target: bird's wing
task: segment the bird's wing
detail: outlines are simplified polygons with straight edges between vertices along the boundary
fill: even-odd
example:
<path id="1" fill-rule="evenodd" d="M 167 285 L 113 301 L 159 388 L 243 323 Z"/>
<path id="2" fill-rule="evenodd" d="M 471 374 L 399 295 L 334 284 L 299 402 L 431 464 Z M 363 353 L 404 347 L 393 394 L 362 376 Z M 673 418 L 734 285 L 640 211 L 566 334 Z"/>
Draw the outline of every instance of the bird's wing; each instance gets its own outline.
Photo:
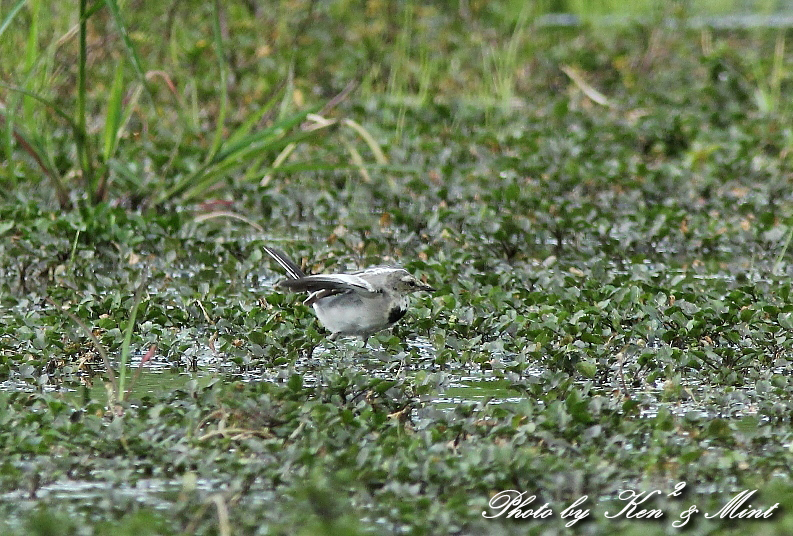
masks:
<path id="1" fill-rule="evenodd" d="M 286 271 L 289 278 L 294 280 L 306 277 L 306 275 L 297 264 L 296 264 L 283 252 L 277 249 L 264 246 L 264 250 Z"/>
<path id="2" fill-rule="evenodd" d="M 377 289 L 367 281 L 361 277 L 350 274 L 333 274 L 331 275 L 313 275 L 302 277 L 298 279 L 290 279 L 280 282 L 277 286 L 287 288 L 294 291 L 306 291 L 311 292 L 330 291 L 334 294 L 345 292 L 355 292 L 369 294 L 377 293 Z"/>
<path id="3" fill-rule="evenodd" d="M 311 306 L 316 302 L 324 298 L 339 294 L 345 293 L 350 291 L 340 290 L 334 290 L 325 289 L 315 292 L 311 292 L 308 296 L 303 302 L 304 305 Z"/>

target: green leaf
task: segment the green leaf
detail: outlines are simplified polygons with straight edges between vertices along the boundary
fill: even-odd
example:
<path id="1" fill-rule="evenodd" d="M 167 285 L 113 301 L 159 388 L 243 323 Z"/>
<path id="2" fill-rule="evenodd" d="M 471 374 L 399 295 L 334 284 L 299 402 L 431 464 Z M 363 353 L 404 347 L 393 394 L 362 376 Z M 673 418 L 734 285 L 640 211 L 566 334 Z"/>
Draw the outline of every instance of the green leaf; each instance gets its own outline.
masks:
<path id="1" fill-rule="evenodd" d="M 299 392 L 302 388 L 303 384 L 303 380 L 301 375 L 297 374 L 292 374 L 289 379 L 287 385 L 290 390 L 294 392 Z"/>
<path id="2" fill-rule="evenodd" d="M 787 312 L 785 313 L 780 313 L 777 318 L 780 325 L 783 329 L 793 330 L 793 312 Z"/>
<path id="3" fill-rule="evenodd" d="M 577 371 L 585 377 L 590 379 L 595 377 L 597 371 L 597 367 L 595 363 L 590 361 L 580 361 L 575 364 Z"/>

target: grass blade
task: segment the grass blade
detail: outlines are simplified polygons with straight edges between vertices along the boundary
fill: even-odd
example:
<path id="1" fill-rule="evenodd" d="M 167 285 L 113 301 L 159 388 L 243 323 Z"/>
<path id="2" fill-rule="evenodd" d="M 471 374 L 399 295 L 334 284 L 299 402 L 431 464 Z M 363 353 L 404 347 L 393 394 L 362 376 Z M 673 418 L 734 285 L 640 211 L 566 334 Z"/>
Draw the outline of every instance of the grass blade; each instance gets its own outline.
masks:
<path id="1" fill-rule="evenodd" d="M 129 397 L 143 370 L 144 365 L 151 360 L 157 349 L 157 345 L 153 344 L 142 358 L 140 363 L 137 368 L 128 388 L 126 392 L 125 397 Z"/>
<path id="2" fill-rule="evenodd" d="M 118 392 L 119 402 L 123 402 L 125 391 L 126 370 L 130 352 L 131 337 L 135 324 L 137 313 L 142 300 L 148 277 L 147 273 L 144 271 L 141 283 L 136 291 L 133 305 L 128 323 L 126 327 L 122 344 L 118 386 Z"/>
<path id="3" fill-rule="evenodd" d="M 793 236 L 793 227 L 791 227 L 788 233 L 784 243 L 776 258 L 776 259 L 772 268 L 772 275 L 779 275 L 781 274 L 780 270 L 787 250 Z"/>
<path id="4" fill-rule="evenodd" d="M 37 141 L 27 136 L 19 129 L 12 125 L 12 121 L 6 119 L 2 112 L 0 112 L 0 125 L 3 125 L 7 131 L 10 130 L 10 135 L 16 142 L 38 165 L 44 174 L 50 178 L 55 189 L 59 204 L 61 208 L 68 208 L 70 204 L 68 192 L 54 164 L 45 149 L 40 146 Z M 7 151 L 9 159 L 11 154 L 10 143 L 7 143 Z"/>
<path id="5" fill-rule="evenodd" d="M 216 122 L 215 134 L 207 157 L 207 161 L 212 160 L 220 149 L 223 142 L 223 135 L 228 104 L 226 64 L 221 30 L 220 15 L 220 5 L 219 0 L 215 0 L 213 14 L 213 31 L 220 78 L 220 108 Z"/>
<path id="6" fill-rule="evenodd" d="M 77 108 L 75 122 L 81 135 L 75 138 L 79 163 L 82 171 L 86 194 L 92 202 L 98 201 L 95 197 L 97 193 L 93 170 L 93 160 L 91 154 L 89 141 L 87 137 L 87 119 L 86 115 L 87 85 L 86 76 L 87 52 L 87 0 L 80 0 L 79 9 L 80 16 L 79 21 L 79 47 L 77 93 Z"/>
<path id="7" fill-rule="evenodd" d="M 353 129 L 367 144 L 374 155 L 378 164 L 383 165 L 387 164 L 387 158 L 379 145 L 372 135 L 360 124 L 350 119 L 344 119 L 343 123 Z"/>
<path id="8" fill-rule="evenodd" d="M 314 135 L 314 132 L 301 132 L 292 136 L 269 141 L 265 144 L 252 146 L 233 155 L 203 170 L 200 175 L 193 175 L 187 181 L 183 181 L 182 198 L 183 202 L 199 196 L 208 190 L 224 177 L 236 169 L 248 165 L 248 162 L 260 154 L 278 150 L 289 144 L 301 141 Z M 334 165 L 328 165 L 322 169 L 339 169 Z M 282 166 L 277 169 L 284 172 L 286 167 Z M 270 171 L 275 170 L 271 166 Z"/>
<path id="9" fill-rule="evenodd" d="M 39 102 L 54 112 L 58 116 L 65 121 L 72 130 L 74 136 L 82 135 L 79 126 L 71 116 L 64 110 L 51 101 L 34 92 L 18 87 L 10 85 L 0 81 L 0 86 L 12 91 L 20 93 L 30 97 Z"/>
<path id="10" fill-rule="evenodd" d="M 6 16 L 0 24 L 0 38 L 10 24 L 15 16 L 21 9 L 25 4 L 26 0 L 19 0 L 10 10 Z"/>
<path id="11" fill-rule="evenodd" d="M 123 86 L 123 63 L 119 62 L 116 67 L 114 78 L 111 86 L 105 120 L 105 125 L 103 139 L 103 157 L 104 163 L 108 161 L 113 153 L 117 144 L 122 116 Z"/>
<path id="12" fill-rule="evenodd" d="M 285 135 L 301 123 L 311 111 L 304 111 L 287 118 L 251 135 L 240 138 L 236 143 L 230 145 L 219 152 L 207 163 L 193 173 L 179 180 L 158 197 L 156 203 L 161 203 L 178 196 L 182 196 L 182 200 L 191 199 L 201 194 L 212 186 L 226 173 L 252 159 L 272 151 L 278 151 L 290 143 L 298 141 L 314 135 L 314 132 L 300 132 L 292 136 Z M 190 195 L 185 194 L 189 189 Z"/>
<path id="13" fill-rule="evenodd" d="M 24 69 L 28 76 L 28 80 L 26 80 L 25 87 L 29 87 L 26 83 L 34 76 L 35 66 L 39 60 L 40 56 L 39 45 L 39 30 L 41 6 L 41 2 L 37 0 L 31 0 L 28 4 L 28 9 L 30 18 L 30 22 L 24 59 Z M 33 109 L 34 103 L 29 97 L 22 97 L 22 116 L 25 125 L 34 125 L 34 111 Z"/>
<path id="14" fill-rule="evenodd" d="M 149 95 L 151 95 L 145 73 L 136 50 L 132 43 L 126 26 L 122 17 L 116 0 L 103 0 L 111 13 L 117 29 L 120 34 L 129 58 L 141 83 Z"/>
<path id="15" fill-rule="evenodd" d="M 93 343 L 97 351 L 103 360 L 112 389 L 112 396 L 113 400 L 109 400 L 108 407 L 113 407 L 119 396 L 118 385 L 109 358 L 105 349 L 101 343 L 88 326 L 84 323 L 74 314 L 60 306 L 49 296 L 48 301 L 54 306 L 65 313 L 71 320 L 81 328 L 86 335 Z"/>
<path id="16" fill-rule="evenodd" d="M 298 125 L 303 122 L 312 111 L 309 110 L 301 112 L 277 122 L 270 126 L 258 132 L 240 139 L 235 143 L 229 144 L 212 159 L 212 163 L 221 162 L 238 154 L 253 146 L 263 143 L 269 137 L 276 138 L 291 130 Z"/>
<path id="17" fill-rule="evenodd" d="M 290 143 L 281 151 L 273 162 L 271 169 L 275 169 L 279 168 L 294 151 L 297 146 L 295 143 Z M 272 178 L 272 173 L 268 173 L 263 176 L 260 183 L 260 186 L 267 186 Z"/>
<path id="18" fill-rule="evenodd" d="M 364 162 L 362 157 L 359 152 L 354 146 L 353 144 L 346 140 L 341 140 L 349 152 L 353 163 L 358 170 L 362 178 L 365 183 L 371 183 L 371 178 L 367 170 Z"/>
<path id="19" fill-rule="evenodd" d="M 255 124 L 262 120 L 266 115 L 272 111 L 274 107 L 279 101 L 283 93 L 283 87 L 280 87 L 274 94 L 261 108 L 259 114 L 251 114 L 228 138 L 225 143 L 227 145 L 233 145 L 237 143 L 243 138 L 249 135 Z"/>

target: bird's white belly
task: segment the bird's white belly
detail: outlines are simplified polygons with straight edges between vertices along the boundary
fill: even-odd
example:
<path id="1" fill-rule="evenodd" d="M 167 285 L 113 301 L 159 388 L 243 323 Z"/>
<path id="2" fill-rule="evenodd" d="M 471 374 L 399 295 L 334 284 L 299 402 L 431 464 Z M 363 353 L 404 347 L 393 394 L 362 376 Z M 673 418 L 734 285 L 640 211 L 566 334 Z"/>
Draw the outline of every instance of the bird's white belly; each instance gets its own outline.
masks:
<path id="1" fill-rule="evenodd" d="M 368 335 L 380 330 L 388 325 L 388 305 L 391 300 L 387 295 L 381 294 L 370 297 L 362 297 L 356 294 L 351 293 L 333 296 L 321 299 L 314 303 L 313 307 L 320 322 L 323 326 L 333 333 L 338 333 L 344 335 Z"/>

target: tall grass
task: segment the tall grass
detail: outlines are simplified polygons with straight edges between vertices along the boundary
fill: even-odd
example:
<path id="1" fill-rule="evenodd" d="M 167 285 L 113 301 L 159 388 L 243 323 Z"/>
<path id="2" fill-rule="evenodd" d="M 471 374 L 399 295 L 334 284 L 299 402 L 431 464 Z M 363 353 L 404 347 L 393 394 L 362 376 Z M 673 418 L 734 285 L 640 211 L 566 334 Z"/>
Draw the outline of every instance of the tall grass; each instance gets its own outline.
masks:
<path id="1" fill-rule="evenodd" d="M 18 0 L 0 24 L 0 36 L 22 13 L 28 16 L 28 52 L 23 69 L 37 84 L 0 82 L 0 87 L 7 89 L 9 98 L 0 115 L 4 128 L 2 148 L 10 158 L 17 151 L 28 156 L 51 183 L 61 207 L 68 209 L 76 199 L 95 204 L 129 192 L 111 192 L 113 178 L 122 175 L 128 185 L 143 189 L 144 181 L 129 158 L 139 151 L 127 144 L 163 143 L 157 140 L 146 140 L 148 129 L 139 128 L 134 139 L 128 134 L 131 122 L 144 124 L 163 114 L 163 104 L 154 98 L 149 80 L 156 77 L 166 82 L 171 99 L 166 105 L 166 111 L 179 120 L 171 128 L 196 135 L 202 143 L 202 114 L 208 103 L 200 101 L 197 86 L 203 81 L 187 76 L 180 94 L 166 70 L 145 68 L 116 0 L 104 0 L 94 4 L 81 0 L 77 4 L 77 25 L 56 41 L 69 41 L 74 34 L 77 40 L 76 82 L 72 94 L 58 94 L 53 79 L 45 67 L 44 53 L 32 45 L 41 39 L 37 15 L 42 9 L 38 0 L 28 3 Z M 187 173 L 178 171 L 171 176 L 161 175 L 147 184 L 143 195 L 147 203 L 189 202 L 209 194 L 228 178 L 255 183 L 272 174 L 275 169 L 283 173 L 318 169 L 365 168 L 367 164 L 356 149 L 344 138 L 338 142 L 351 155 L 349 164 L 287 162 L 299 144 L 321 142 L 325 126 L 305 119 L 321 106 L 294 111 L 290 93 L 282 88 L 274 92 L 262 106 L 230 125 L 229 60 L 233 53 L 222 32 L 225 5 L 218 0 L 211 4 L 212 49 L 215 57 L 216 93 L 209 98 L 218 103 L 202 163 Z M 99 20 L 92 28 L 92 22 L 101 12 L 111 15 L 112 27 L 120 41 L 124 60 L 111 69 L 90 59 L 89 33 L 104 27 Z M 188 145 L 194 140 L 181 134 L 172 140 L 171 163 L 185 152 L 195 153 L 196 147 Z M 73 157 L 65 160 L 60 130 L 66 126 Z M 90 87 L 105 84 L 108 89 L 104 92 L 90 92 Z M 378 146 L 373 152 L 379 165 L 383 164 Z M 102 71 L 112 73 L 109 81 L 103 78 Z M 362 136 L 372 148 L 372 136 Z M 48 116 L 48 121 L 39 120 L 42 112 Z"/>
<path id="2" fill-rule="evenodd" d="M 493 92 L 502 104 L 509 104 L 512 100 L 516 90 L 516 80 L 525 64 L 529 62 L 530 58 L 521 53 L 530 42 L 531 21 L 536 14 L 536 9 L 531 2 L 526 2 L 518 12 L 514 28 L 508 40 L 499 47 L 487 46 L 483 52 L 483 69 L 485 73 L 489 73 L 493 86 Z"/>
<path id="3" fill-rule="evenodd" d="M 635 3 L 563 1 L 473 3 L 449 12 L 441 2 L 370 3 L 366 17 L 345 14 L 345 2 L 310 2 L 302 12 L 285 3 L 269 14 L 252 19 L 240 3 L 175 2 L 169 10 L 170 24 L 149 24 L 156 8 L 125 12 L 115 0 L 81 1 L 52 8 L 41 0 L 4 1 L 0 24 L 0 49 L 4 62 L 15 61 L 13 68 L 0 65 L 0 99 L 0 144 L 8 180 L 47 181 L 60 206 L 67 207 L 76 201 L 92 203 L 134 195 L 147 204 L 183 203 L 224 193 L 225 183 L 270 185 L 277 173 L 349 169 L 369 180 L 373 167 L 386 163 L 370 137 L 345 120 L 320 111 L 320 105 L 303 106 L 295 95 L 321 94 L 348 83 L 359 86 L 364 97 L 398 99 L 400 119 L 408 121 L 410 104 L 428 106 L 446 91 L 483 106 L 523 99 L 534 82 L 530 70 L 535 52 L 555 39 L 534 23 L 537 17 L 552 10 L 577 13 L 588 20 L 604 14 L 656 14 L 659 4 L 643 0 Z M 757 107 L 770 112 L 785 104 L 783 88 L 789 77 L 785 63 L 786 37 L 780 32 L 773 64 L 761 62 L 755 72 Z M 704 4 L 679 2 L 663 9 L 672 16 L 680 5 L 686 13 L 735 8 L 736 3 L 712 0 Z M 344 41 L 341 56 L 352 50 L 362 56 L 335 58 L 328 44 L 350 38 L 347 34 L 377 41 L 374 52 Z M 319 145 L 341 150 L 347 161 L 311 162 L 303 158 Z M 140 31 L 131 31 L 124 15 L 135 16 Z M 402 134 L 398 126 L 389 138 L 399 140 Z M 96 40 L 111 49 L 95 51 Z M 369 161 L 361 146 L 374 156 Z M 25 49 L 14 57 L 14 47 Z"/>
<path id="4" fill-rule="evenodd" d="M 128 38 L 125 25 L 115 0 L 107 0 L 90 8 L 87 0 L 80 0 L 78 7 L 78 54 L 75 92 L 73 96 L 73 108 L 66 107 L 30 84 L 16 85 L 0 82 L 10 93 L 22 95 L 21 112 L 11 99 L 0 115 L 6 126 L 5 147 L 7 155 L 13 155 L 13 141 L 37 163 L 40 169 L 52 183 L 61 207 L 68 208 L 72 201 L 61 171 L 56 163 L 54 141 L 57 128 L 48 123 L 43 129 L 37 122 L 33 106 L 39 106 L 54 119 L 59 120 L 67 126 L 74 149 L 77 175 L 81 178 L 82 196 L 94 204 L 106 198 L 108 162 L 115 152 L 119 138 L 137 98 L 124 102 L 123 68 L 118 66 L 107 102 L 103 142 L 89 130 L 88 59 L 88 21 L 103 5 L 113 14 L 116 27 L 124 38 L 132 64 L 136 66 L 142 88 L 147 85 L 137 55 Z M 47 53 L 38 48 L 39 35 L 40 3 L 32 0 L 29 5 L 30 19 L 24 69 L 28 80 L 35 79 L 44 89 L 52 80 L 44 66 L 48 55 L 53 54 L 52 45 Z M 18 2 L 1 24 L 3 31 L 10 26 L 14 18 L 22 13 L 23 2 Z M 60 39 L 69 40 L 70 31 Z"/>

